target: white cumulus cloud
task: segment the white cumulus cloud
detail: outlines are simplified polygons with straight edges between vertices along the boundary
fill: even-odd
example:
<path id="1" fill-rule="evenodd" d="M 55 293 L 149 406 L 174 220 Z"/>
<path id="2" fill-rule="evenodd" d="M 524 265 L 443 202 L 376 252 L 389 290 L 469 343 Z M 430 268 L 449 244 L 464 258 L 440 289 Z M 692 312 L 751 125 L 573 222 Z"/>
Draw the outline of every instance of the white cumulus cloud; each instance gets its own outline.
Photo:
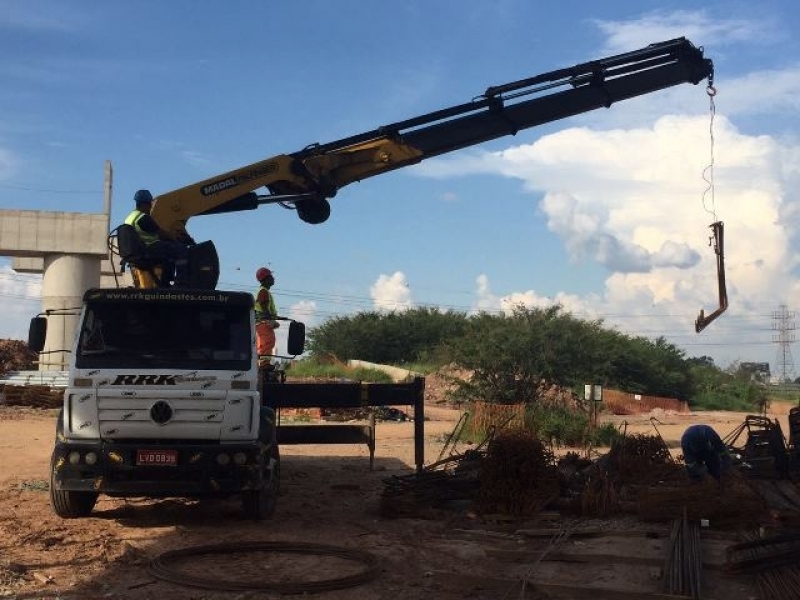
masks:
<path id="1" fill-rule="evenodd" d="M 404 273 L 398 271 L 390 275 L 381 274 L 376 281 L 370 288 L 370 296 L 372 300 L 374 310 L 383 312 L 392 311 L 404 311 L 413 308 L 412 295 Z"/>
<path id="2" fill-rule="evenodd" d="M 711 143 L 708 117 L 671 115 L 660 118 L 647 127 L 601 131 L 573 127 L 497 153 L 474 154 L 462 163 L 458 157 L 442 161 L 448 174 L 486 172 L 518 179 L 544 214 L 548 228 L 560 237 L 574 261 L 592 261 L 609 271 L 601 294 L 578 298 L 565 289 L 557 297 L 546 298 L 533 290 L 522 290 L 501 298 L 491 294 L 488 275 L 479 276 L 475 309 L 507 310 L 510 305 L 540 306 L 549 301 L 582 316 L 604 315 L 607 323 L 641 333 L 681 330 L 691 334 L 694 318 L 702 306 L 708 314 L 717 306 L 716 260 L 709 227 L 713 220 L 723 220 L 728 293 L 734 311 L 752 318 L 800 289 L 797 277 L 800 234 L 800 148 L 785 139 L 741 133 L 727 117 L 717 115 L 714 124 L 714 169 L 709 172 Z M 735 321 L 719 319 L 715 329 L 735 335 Z M 704 169 L 708 180 L 713 172 L 713 189 L 703 177 Z"/>
<path id="3" fill-rule="evenodd" d="M 676 11 L 653 11 L 639 17 L 621 21 L 596 20 L 595 24 L 606 37 L 605 50 L 609 52 L 621 53 L 656 42 L 685 37 L 699 44 L 725 45 L 738 42 L 759 42 L 767 37 L 766 34 L 774 32 L 774 24 L 767 20 L 720 18 L 704 10 L 678 10 Z"/>
<path id="4" fill-rule="evenodd" d="M 0 296 L 3 306 L 3 317 L 0 321 L 0 339 L 9 339 L 26 340 L 30 319 L 41 310 L 41 277 L 19 274 L 13 271 L 9 264 L 0 265 Z"/>

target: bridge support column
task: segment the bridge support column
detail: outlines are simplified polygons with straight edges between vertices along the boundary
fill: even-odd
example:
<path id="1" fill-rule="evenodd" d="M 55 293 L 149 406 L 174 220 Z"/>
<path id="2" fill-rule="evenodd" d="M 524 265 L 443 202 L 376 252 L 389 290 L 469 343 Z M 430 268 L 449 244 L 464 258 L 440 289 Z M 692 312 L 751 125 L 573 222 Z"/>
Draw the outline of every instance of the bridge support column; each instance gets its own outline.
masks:
<path id="1" fill-rule="evenodd" d="M 44 352 L 40 358 L 39 370 L 64 370 L 68 368 L 69 359 L 77 327 L 79 310 L 84 292 L 90 288 L 100 286 L 101 257 L 85 255 L 46 255 L 44 259 L 44 265 L 42 285 L 42 311 L 60 311 L 73 308 L 77 309 L 71 314 L 51 314 L 48 318 L 48 330 Z"/>

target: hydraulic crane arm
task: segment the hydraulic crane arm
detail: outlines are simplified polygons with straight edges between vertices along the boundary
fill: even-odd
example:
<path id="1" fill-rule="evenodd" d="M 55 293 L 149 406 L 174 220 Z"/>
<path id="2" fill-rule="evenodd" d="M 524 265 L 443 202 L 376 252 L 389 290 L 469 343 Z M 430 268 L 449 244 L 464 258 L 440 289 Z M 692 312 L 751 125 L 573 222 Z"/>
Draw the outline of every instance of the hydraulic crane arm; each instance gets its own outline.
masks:
<path id="1" fill-rule="evenodd" d="M 347 184 L 413 164 L 429 158 L 516 133 L 522 130 L 611 105 L 615 102 L 643 95 L 683 83 L 697 84 L 704 79 L 713 85 L 713 63 L 703 56 L 703 51 L 683 37 L 634 51 L 557 70 L 507 84 L 491 87 L 472 101 L 388 125 L 330 143 L 311 145 L 295 153 L 279 155 L 158 196 L 150 213 L 163 229 L 176 235 L 185 228 L 186 221 L 193 216 L 252 209 L 268 202 L 294 206 L 302 220 L 311 223 L 323 223 L 330 214 L 329 199 Z M 256 194 L 258 188 L 265 188 L 268 193 Z"/>

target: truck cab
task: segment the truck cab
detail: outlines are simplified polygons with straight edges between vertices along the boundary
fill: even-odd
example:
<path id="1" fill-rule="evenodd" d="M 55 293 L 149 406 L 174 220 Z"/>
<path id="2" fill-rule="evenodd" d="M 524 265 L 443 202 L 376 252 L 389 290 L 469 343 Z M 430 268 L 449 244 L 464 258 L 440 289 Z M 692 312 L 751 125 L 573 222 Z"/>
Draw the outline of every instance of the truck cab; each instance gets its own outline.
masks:
<path id="1" fill-rule="evenodd" d="M 280 458 L 276 441 L 274 411 L 262 405 L 254 329 L 253 297 L 247 293 L 230 291 L 120 288 L 88 290 L 84 296 L 69 367 L 69 381 L 58 421 L 50 475 L 51 504 L 58 515 L 69 519 L 90 514 L 100 494 L 122 497 L 192 497 L 241 495 L 244 514 L 253 519 L 264 519 L 273 513 L 278 495 Z M 31 324 L 29 346 L 40 351 L 46 334 L 46 317 L 36 317 Z M 290 326 L 290 349 L 302 349 L 303 341 Z"/>

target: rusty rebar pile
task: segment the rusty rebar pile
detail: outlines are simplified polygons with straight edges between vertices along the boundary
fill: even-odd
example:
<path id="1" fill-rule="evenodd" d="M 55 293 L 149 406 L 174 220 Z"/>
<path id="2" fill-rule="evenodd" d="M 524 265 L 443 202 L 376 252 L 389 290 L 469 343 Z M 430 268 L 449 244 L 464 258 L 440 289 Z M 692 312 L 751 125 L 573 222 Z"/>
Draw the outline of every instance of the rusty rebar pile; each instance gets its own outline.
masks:
<path id="1" fill-rule="evenodd" d="M 677 469 L 674 461 L 663 439 L 658 435 L 636 434 L 627 434 L 613 442 L 608 454 L 600 465 L 612 475 L 615 480 L 622 484 L 634 483 L 641 484 L 659 480 L 672 475 Z"/>
<path id="2" fill-rule="evenodd" d="M 623 436 L 612 444 L 609 452 L 596 461 L 594 465 L 582 471 L 583 481 L 579 501 L 573 503 L 583 516 L 602 517 L 611 515 L 619 511 L 623 504 L 636 501 L 639 487 L 663 480 L 674 480 L 681 469 L 673 460 L 666 445 L 660 435 L 632 434 Z"/>
<path id="3" fill-rule="evenodd" d="M 682 517 L 673 521 L 670 536 L 670 546 L 664 570 L 663 589 L 667 594 L 687 596 L 694 598 L 700 598 L 702 556 L 701 558 L 700 528 L 699 522 L 688 519 L 685 513 Z"/>
<path id="4" fill-rule="evenodd" d="M 480 474 L 480 484 L 479 507 L 482 512 L 498 512 L 517 516 L 530 515 L 540 510 L 559 495 L 560 483 L 552 451 L 539 439 L 528 431 L 509 431 L 500 433 L 489 443 Z"/>

